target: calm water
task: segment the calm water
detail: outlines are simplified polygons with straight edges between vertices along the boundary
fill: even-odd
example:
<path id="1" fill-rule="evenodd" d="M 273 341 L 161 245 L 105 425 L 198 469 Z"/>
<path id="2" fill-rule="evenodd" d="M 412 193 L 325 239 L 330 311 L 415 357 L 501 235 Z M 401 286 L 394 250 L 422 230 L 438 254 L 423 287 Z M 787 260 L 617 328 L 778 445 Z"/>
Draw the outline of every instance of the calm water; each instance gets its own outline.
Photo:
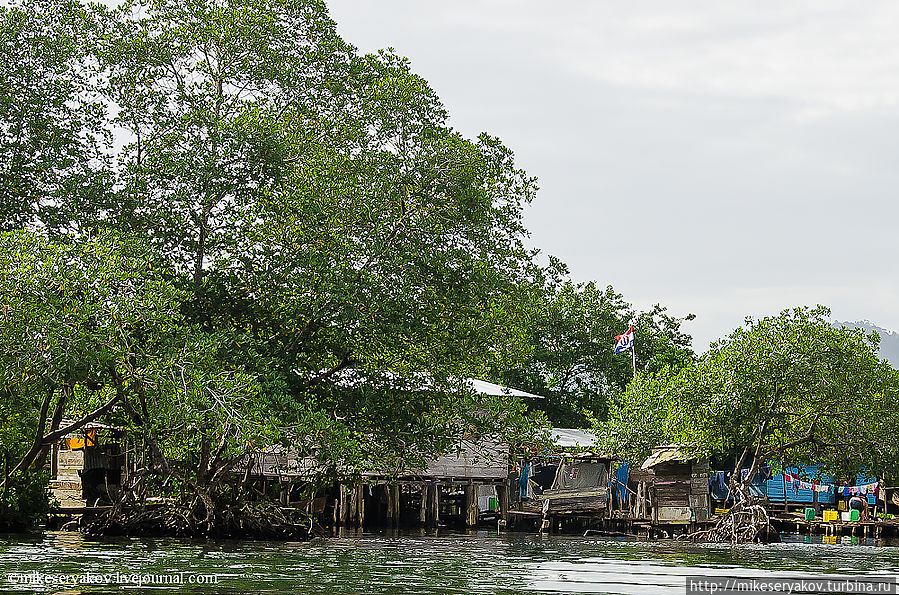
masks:
<path id="1" fill-rule="evenodd" d="M 810 573 L 869 574 L 893 576 L 899 569 L 899 549 L 871 540 L 839 540 L 835 543 L 822 543 L 821 537 L 768 546 L 733 546 L 567 536 L 499 535 L 487 532 L 428 535 L 406 533 L 398 536 L 371 534 L 298 543 L 199 541 L 156 539 L 89 539 L 75 533 L 50 532 L 37 537 L 0 536 L 0 592 L 5 593 L 134 593 L 417 593 L 605 593 L 627 594 L 684 593 L 685 575 L 701 575 L 740 577 L 807 577 Z"/>

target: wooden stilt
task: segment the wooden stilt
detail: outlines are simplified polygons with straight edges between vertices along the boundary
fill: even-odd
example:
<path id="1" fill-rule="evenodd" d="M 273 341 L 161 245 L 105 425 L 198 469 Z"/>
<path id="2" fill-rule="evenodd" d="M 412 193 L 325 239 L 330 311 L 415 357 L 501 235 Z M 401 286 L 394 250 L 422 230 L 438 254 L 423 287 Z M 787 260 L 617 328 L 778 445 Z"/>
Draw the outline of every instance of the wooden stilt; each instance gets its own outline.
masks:
<path id="1" fill-rule="evenodd" d="M 347 496 L 346 494 L 347 508 L 346 523 L 348 526 L 357 524 L 358 518 L 358 507 L 357 490 L 358 486 L 351 488 L 347 488 Z"/>
<path id="2" fill-rule="evenodd" d="M 497 486 L 500 514 L 503 520 L 508 526 L 509 518 L 510 503 L 509 500 L 509 487 L 504 483 L 503 485 Z"/>
<path id="3" fill-rule="evenodd" d="M 393 497 L 394 495 L 391 484 L 383 484 L 386 506 L 385 523 L 387 526 L 391 526 L 395 525 L 395 507 L 393 503 Z"/>
<path id="4" fill-rule="evenodd" d="M 473 527 L 477 526 L 479 510 L 478 503 L 478 487 L 470 479 L 469 482 L 465 487 L 466 511 L 465 518 L 467 527 Z"/>
<path id="5" fill-rule="evenodd" d="M 420 484 L 420 493 L 421 497 L 419 513 L 419 524 L 423 527 L 426 525 L 427 517 L 428 489 L 428 485 L 425 481 Z"/>
<path id="6" fill-rule="evenodd" d="M 332 518 L 333 526 L 337 526 L 339 521 L 339 495 L 337 496 L 333 496 L 332 503 Z"/>
<path id="7" fill-rule="evenodd" d="M 347 488 L 342 483 L 339 488 L 339 501 L 337 517 L 337 524 L 344 526 L 348 523 L 348 499 Z"/>
<path id="8" fill-rule="evenodd" d="M 399 526 L 400 520 L 400 497 L 401 495 L 400 486 L 397 482 L 390 485 L 391 497 L 390 501 L 393 508 L 392 517 L 394 526 Z"/>
<path id="9" fill-rule="evenodd" d="M 363 526 L 365 517 L 365 491 L 368 487 L 361 484 L 356 487 L 356 515 L 355 522 L 360 528 Z"/>
<path id="10" fill-rule="evenodd" d="M 437 527 L 439 520 L 439 485 L 436 483 L 429 483 L 427 486 L 427 499 L 426 522 L 426 526 L 429 528 Z"/>

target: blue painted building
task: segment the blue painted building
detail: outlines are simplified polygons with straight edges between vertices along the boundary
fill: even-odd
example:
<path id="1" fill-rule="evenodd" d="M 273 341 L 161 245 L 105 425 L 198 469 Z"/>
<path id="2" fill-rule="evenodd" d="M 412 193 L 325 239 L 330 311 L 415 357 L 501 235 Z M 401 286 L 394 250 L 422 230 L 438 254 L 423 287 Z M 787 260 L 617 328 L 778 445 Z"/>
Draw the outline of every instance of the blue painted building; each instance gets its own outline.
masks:
<path id="1" fill-rule="evenodd" d="M 786 491 L 783 473 L 776 473 L 764 482 L 760 481 L 758 477 L 750 486 L 751 493 L 757 496 L 766 496 L 770 502 L 784 503 L 785 491 L 787 504 L 812 504 L 814 500 L 814 491 L 808 488 L 800 489 L 786 481 Z M 785 470 L 789 473 L 795 473 L 810 482 L 834 485 L 834 478 L 830 476 L 820 475 L 817 466 L 809 466 L 790 467 Z M 837 495 L 833 490 L 827 492 L 819 492 L 817 502 L 826 505 L 833 505 L 844 498 L 842 491 Z M 856 477 L 856 485 L 862 485 L 876 482 L 876 478 L 860 472 Z M 867 498 L 869 506 L 873 506 L 875 502 L 875 495 L 868 493 Z M 838 486 L 837 491 L 842 489 Z"/>

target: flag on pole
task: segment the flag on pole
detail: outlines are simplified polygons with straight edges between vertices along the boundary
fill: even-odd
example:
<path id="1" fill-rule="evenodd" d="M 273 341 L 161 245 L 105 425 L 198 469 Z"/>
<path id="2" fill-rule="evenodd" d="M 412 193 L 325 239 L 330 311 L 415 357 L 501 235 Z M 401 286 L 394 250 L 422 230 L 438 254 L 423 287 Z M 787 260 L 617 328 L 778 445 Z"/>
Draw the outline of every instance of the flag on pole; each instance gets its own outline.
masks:
<path id="1" fill-rule="evenodd" d="M 614 353 L 617 354 L 628 349 L 632 349 L 634 345 L 634 332 L 632 324 L 626 333 L 616 336 L 618 341 L 614 349 Z"/>

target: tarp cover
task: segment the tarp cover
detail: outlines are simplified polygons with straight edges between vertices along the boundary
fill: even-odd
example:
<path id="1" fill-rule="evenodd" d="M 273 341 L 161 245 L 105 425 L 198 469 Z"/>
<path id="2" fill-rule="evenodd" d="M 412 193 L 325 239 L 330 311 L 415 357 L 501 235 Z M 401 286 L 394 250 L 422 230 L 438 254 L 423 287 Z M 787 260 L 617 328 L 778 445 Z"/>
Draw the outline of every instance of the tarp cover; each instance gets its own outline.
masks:
<path id="1" fill-rule="evenodd" d="M 552 489 L 569 489 L 573 490 L 600 487 L 608 485 L 608 470 L 605 463 L 594 461 L 575 461 L 563 461 L 557 470 L 555 480 Z"/>

